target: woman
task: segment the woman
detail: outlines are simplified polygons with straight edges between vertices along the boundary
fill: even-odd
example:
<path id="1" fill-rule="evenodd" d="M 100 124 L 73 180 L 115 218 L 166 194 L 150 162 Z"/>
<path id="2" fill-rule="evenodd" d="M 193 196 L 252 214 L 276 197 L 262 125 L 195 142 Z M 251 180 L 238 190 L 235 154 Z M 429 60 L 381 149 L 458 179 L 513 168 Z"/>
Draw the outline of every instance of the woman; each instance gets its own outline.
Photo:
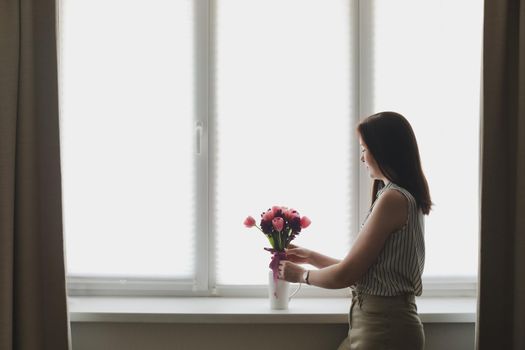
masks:
<path id="1" fill-rule="evenodd" d="M 398 113 L 382 112 L 371 116 L 360 123 L 357 128 L 361 149 L 361 160 L 367 167 L 370 177 L 374 179 L 371 206 L 357 238 L 350 251 L 342 261 L 328 257 L 310 250 L 291 245 L 287 252 L 288 260 L 280 263 L 279 278 L 292 282 L 299 282 L 330 289 L 352 287 L 352 304 L 349 315 L 349 334 L 338 349 L 405 349 L 424 349 L 424 333 L 415 302 L 415 296 L 420 296 L 422 292 L 421 278 L 424 265 L 424 215 L 428 215 L 432 205 L 427 182 L 422 170 L 416 138 L 408 121 Z M 319 268 L 309 271 L 300 266 L 303 262 Z"/>

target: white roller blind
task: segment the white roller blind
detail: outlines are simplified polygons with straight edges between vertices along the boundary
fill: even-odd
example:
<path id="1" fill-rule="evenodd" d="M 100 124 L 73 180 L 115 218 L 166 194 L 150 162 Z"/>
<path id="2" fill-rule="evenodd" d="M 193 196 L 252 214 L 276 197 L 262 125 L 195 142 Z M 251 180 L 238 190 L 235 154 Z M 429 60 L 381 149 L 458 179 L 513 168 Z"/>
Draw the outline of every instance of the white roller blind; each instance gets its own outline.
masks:
<path id="1" fill-rule="evenodd" d="M 342 258 L 348 251 L 353 227 L 356 226 L 357 182 L 357 142 L 355 132 L 355 58 L 352 53 L 355 49 L 353 15 L 349 1 L 295 0 L 278 1 L 238 0 L 217 0 L 216 5 L 216 59 L 215 74 L 217 142 L 214 151 L 216 170 L 214 198 L 216 211 L 216 280 L 219 285 L 267 284 L 270 254 L 262 249 L 270 246 L 263 234 L 254 228 L 248 229 L 243 226 L 243 220 L 249 214 L 259 220 L 260 213 L 273 205 L 283 205 L 297 209 L 302 214 L 311 218 L 312 224 L 295 239 L 294 243 Z"/>
<path id="2" fill-rule="evenodd" d="M 194 228 L 194 175 L 192 154 L 193 86 L 193 11 L 191 2 L 184 0 L 171 1 L 153 0 L 148 2 L 133 0 L 63 0 L 60 5 L 61 137 L 64 223 L 68 274 L 76 276 L 111 276 L 193 278 Z"/>
<path id="3" fill-rule="evenodd" d="M 479 214 L 479 163 L 480 85 L 483 0 L 451 1 L 435 0 L 431 1 L 409 0 L 375 0 L 368 3 L 366 15 L 370 17 L 370 50 L 367 54 L 369 65 L 365 66 L 366 77 L 371 83 L 370 95 L 371 111 L 393 110 L 402 113 L 412 124 L 419 144 L 423 165 L 435 207 L 426 220 L 426 276 L 472 276 L 477 275 Z"/>

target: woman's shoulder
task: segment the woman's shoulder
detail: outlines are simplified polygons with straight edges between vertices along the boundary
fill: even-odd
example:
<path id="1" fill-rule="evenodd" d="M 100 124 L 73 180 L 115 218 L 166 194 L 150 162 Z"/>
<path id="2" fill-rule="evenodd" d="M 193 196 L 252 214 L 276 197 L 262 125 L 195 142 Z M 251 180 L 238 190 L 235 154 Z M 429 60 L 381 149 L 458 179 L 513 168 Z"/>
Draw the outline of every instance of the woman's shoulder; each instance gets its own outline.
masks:
<path id="1" fill-rule="evenodd" d="M 403 187 L 392 182 L 390 182 L 386 186 L 382 188 L 381 196 L 382 195 L 388 193 L 394 193 L 399 194 L 396 196 L 403 199 L 404 197 L 406 204 L 406 200 L 411 201 L 411 202 L 415 201 L 415 197 L 406 189 Z"/>
<path id="2" fill-rule="evenodd" d="M 400 191 L 394 189 L 392 190 L 386 190 L 386 189 L 377 200 L 378 204 L 382 202 L 382 206 L 391 209 L 398 209 L 402 207 L 406 209 L 407 205 L 407 198 L 405 194 Z"/>
<path id="3" fill-rule="evenodd" d="M 408 210 L 407 200 L 406 196 L 399 191 L 391 190 L 385 190 L 382 194 L 377 200 L 377 206 L 373 209 L 380 211 L 382 215 L 387 215 L 394 227 L 400 228 L 404 226 L 407 221 L 408 215 Z"/>

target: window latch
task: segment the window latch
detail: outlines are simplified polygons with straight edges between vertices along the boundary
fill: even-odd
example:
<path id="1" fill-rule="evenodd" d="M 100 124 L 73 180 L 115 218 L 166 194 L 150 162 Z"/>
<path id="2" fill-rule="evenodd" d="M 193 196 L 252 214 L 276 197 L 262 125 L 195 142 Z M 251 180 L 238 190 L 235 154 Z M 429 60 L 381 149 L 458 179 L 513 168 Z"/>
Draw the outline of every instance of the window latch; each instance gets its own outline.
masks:
<path id="1" fill-rule="evenodd" d="M 196 154 L 199 155 L 201 154 L 202 132 L 203 127 L 202 122 L 198 122 L 197 121 L 195 131 L 196 129 Z"/>

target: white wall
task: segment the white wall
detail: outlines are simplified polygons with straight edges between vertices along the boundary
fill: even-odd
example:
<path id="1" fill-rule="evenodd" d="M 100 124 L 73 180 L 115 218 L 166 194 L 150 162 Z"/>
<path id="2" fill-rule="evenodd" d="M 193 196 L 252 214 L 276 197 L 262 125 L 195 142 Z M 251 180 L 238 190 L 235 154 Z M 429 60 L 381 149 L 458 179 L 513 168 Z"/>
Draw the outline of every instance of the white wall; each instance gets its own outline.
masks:
<path id="1" fill-rule="evenodd" d="M 126 323 L 72 322 L 72 336 L 73 350 L 122 350 L 211 349 L 220 350 L 225 349 L 276 350 L 283 349 L 290 350 L 299 349 L 303 350 L 336 349 L 341 341 L 346 335 L 349 326 L 342 324 L 191 324 L 167 323 Z M 426 350 L 457 350 L 474 349 L 474 323 L 428 323 L 424 325 L 426 337 Z"/>

